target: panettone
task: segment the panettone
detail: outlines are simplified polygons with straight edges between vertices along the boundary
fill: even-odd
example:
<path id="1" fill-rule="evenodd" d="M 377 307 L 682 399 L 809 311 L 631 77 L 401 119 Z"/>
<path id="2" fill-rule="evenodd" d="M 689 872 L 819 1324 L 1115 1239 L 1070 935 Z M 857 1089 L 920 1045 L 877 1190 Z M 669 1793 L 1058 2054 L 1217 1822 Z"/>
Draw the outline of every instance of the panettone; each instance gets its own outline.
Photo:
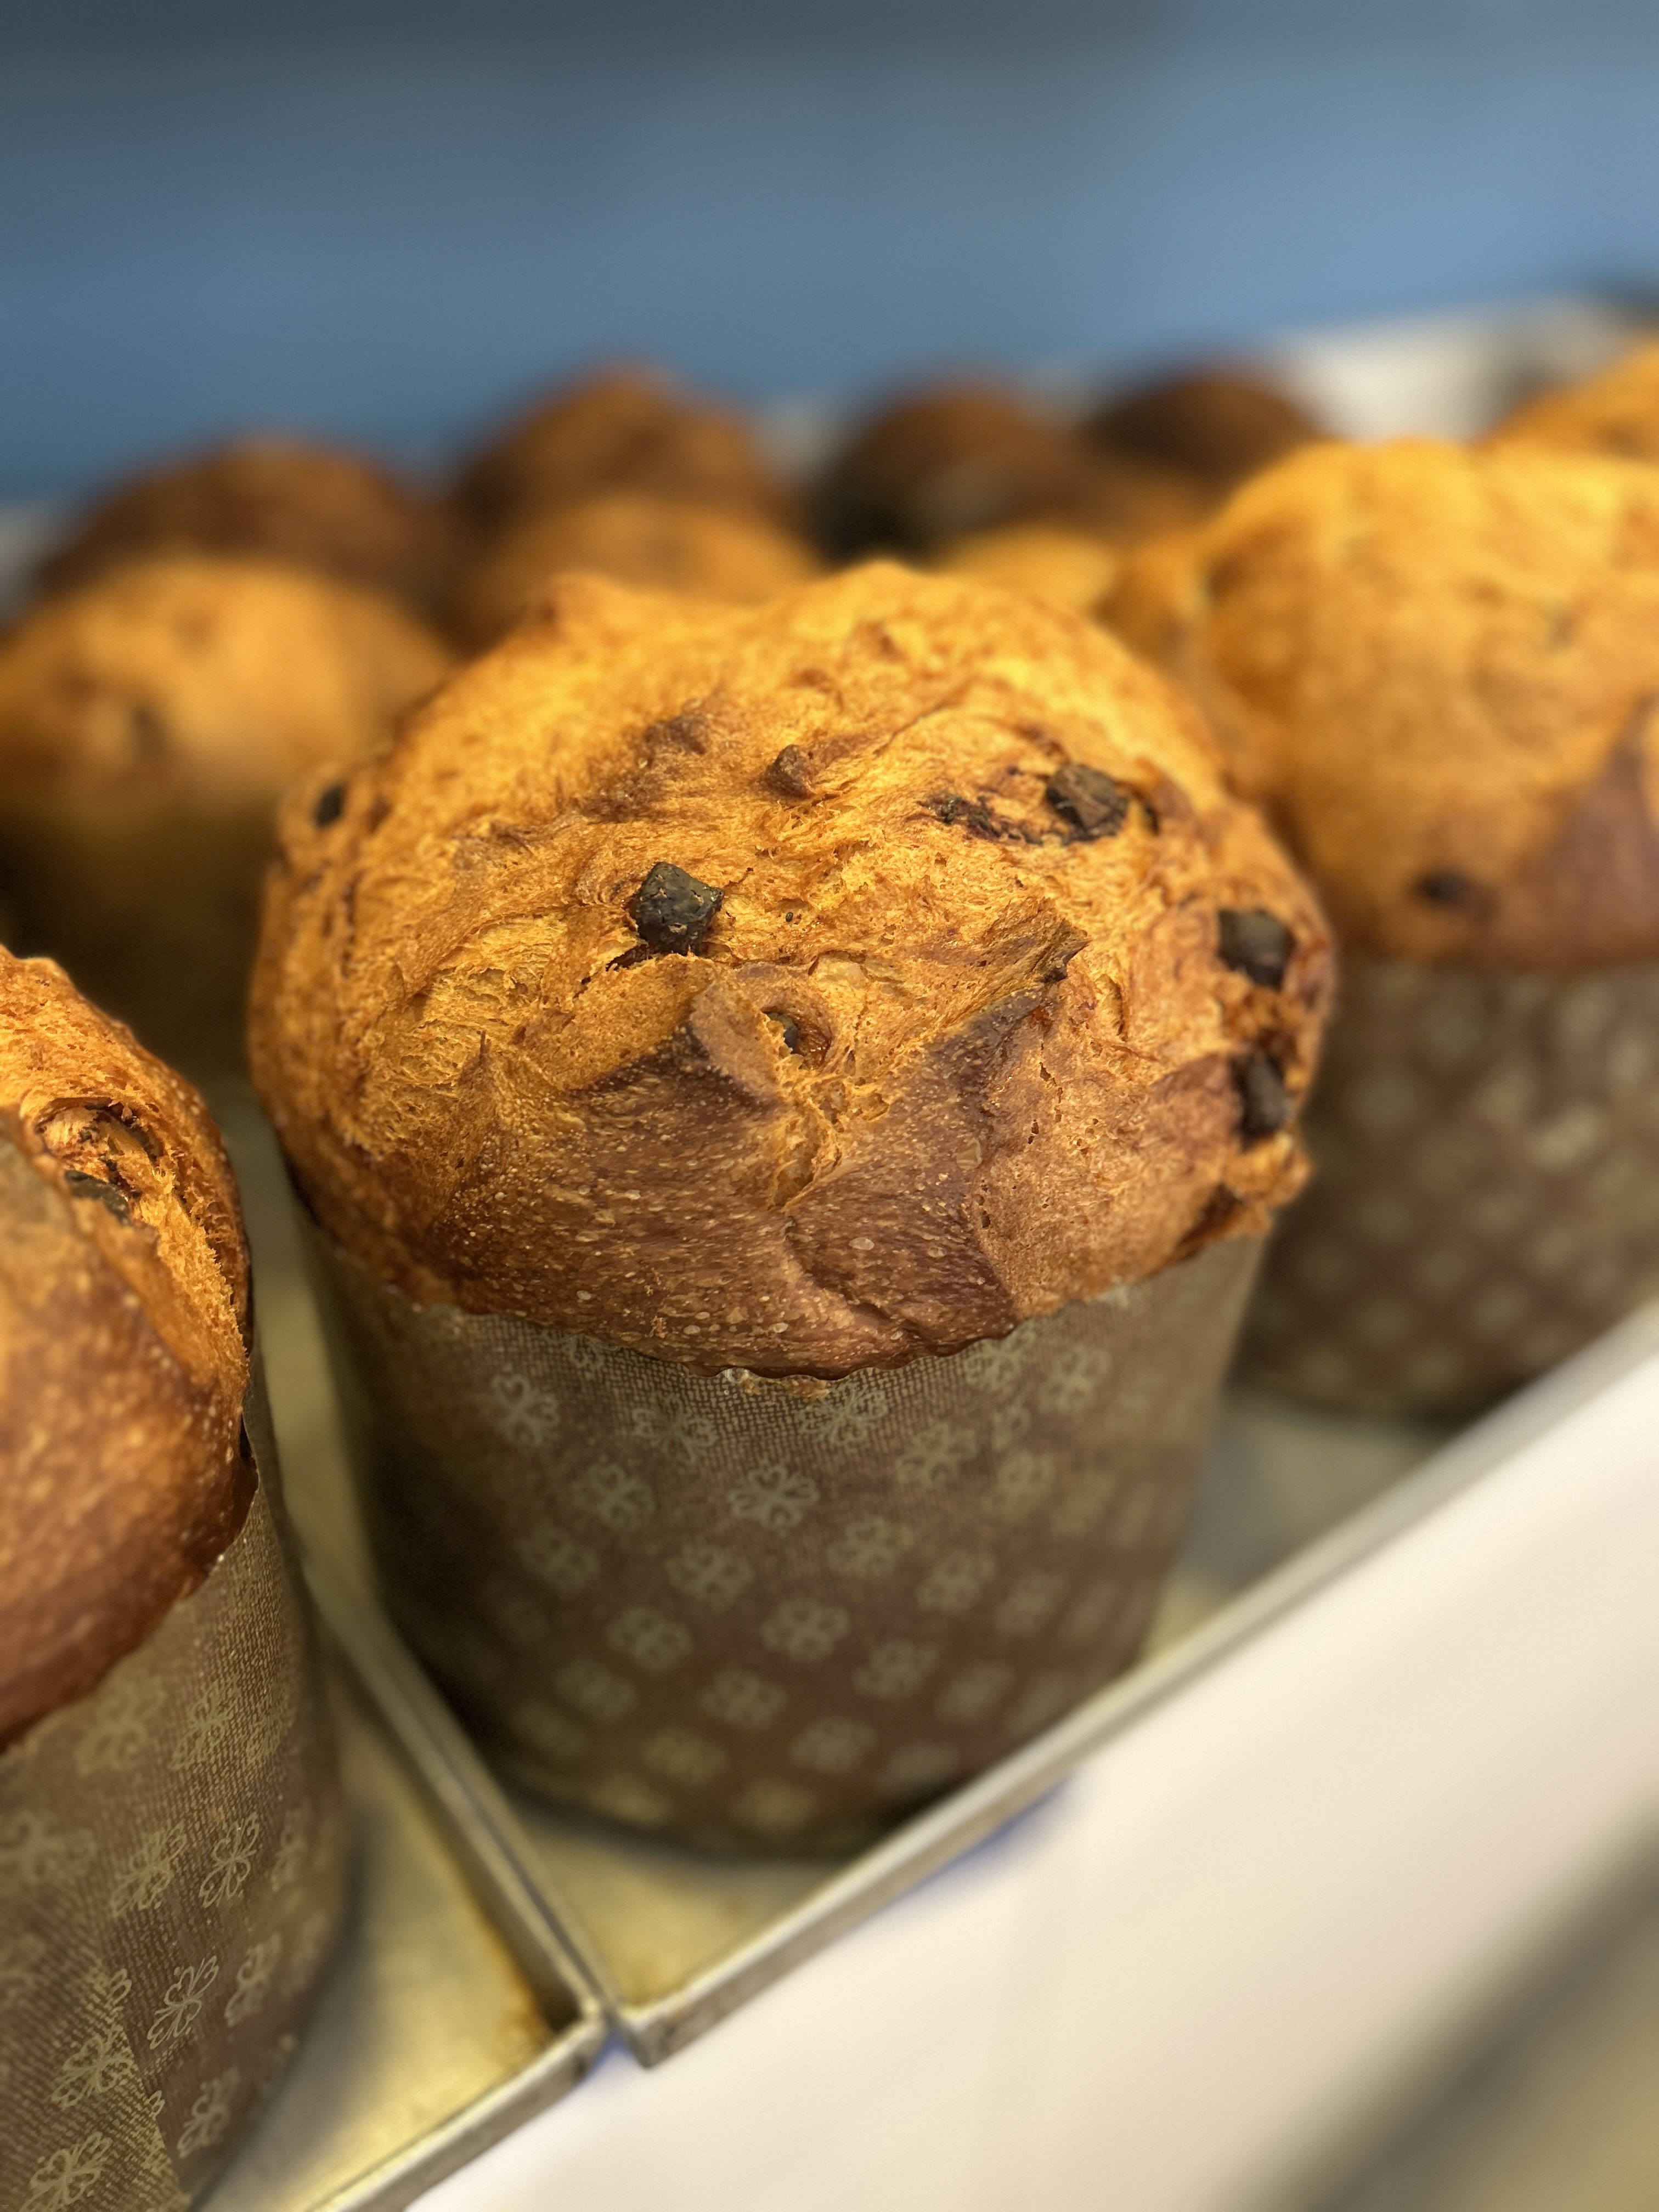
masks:
<path id="1" fill-rule="evenodd" d="M 1652 463 L 1659 460 L 1659 342 L 1633 349 L 1589 377 L 1541 392 L 1511 410 L 1489 434 L 1495 442 L 1517 441 L 1569 452 L 1595 452 Z"/>
<path id="2" fill-rule="evenodd" d="M 276 563 L 179 554 L 134 562 L 40 605 L 0 644 L 0 902 L 9 912 L 17 949 L 52 953 L 100 1002 L 134 1022 L 147 1042 L 197 1067 L 202 1033 L 219 1026 L 234 1037 L 274 802 L 284 787 L 320 758 L 348 760 L 385 744 L 399 714 L 441 678 L 452 657 L 414 617 L 380 593 Z"/>
<path id="3" fill-rule="evenodd" d="M 1166 476 L 1188 494 L 1196 509 L 1212 507 L 1247 477 L 1322 434 L 1314 419 L 1285 393 L 1250 371 L 1218 367 L 1195 370 L 1140 386 L 1111 398 L 1084 422 L 1084 432 L 1098 447 L 1125 464 Z"/>
<path id="4" fill-rule="evenodd" d="M 40 568 L 37 581 L 44 592 L 60 592 L 132 557 L 163 552 L 204 552 L 258 556 L 319 570 L 426 605 L 441 590 L 454 554 L 453 527 L 442 507 L 380 463 L 352 452 L 289 438 L 244 439 L 160 467 L 117 486 L 87 509 Z"/>
<path id="5" fill-rule="evenodd" d="M 816 527 L 825 545 L 842 556 L 872 550 L 923 551 L 941 541 L 1035 519 L 1060 521 L 1127 538 L 1185 518 L 1186 504 L 1170 505 L 1164 487 L 1116 463 L 1013 391 L 994 383 L 960 380 L 933 384 L 901 397 L 871 416 L 825 469 L 812 495 Z"/>
<path id="6" fill-rule="evenodd" d="M 929 565 L 941 571 L 1030 592 L 1079 612 L 1090 612 L 1115 581 L 1123 548 L 1107 535 L 1060 521 L 1038 520 L 976 532 L 946 541 L 933 550 Z"/>
<path id="7" fill-rule="evenodd" d="M 474 649 L 493 642 L 516 620 L 538 586 L 560 572 L 586 571 L 641 588 L 673 592 L 734 604 L 757 604 L 810 579 L 819 566 L 809 546 L 762 514 L 688 502 L 641 492 L 616 490 L 536 513 L 502 532 L 459 578 L 451 611 L 452 628 Z"/>
<path id="8" fill-rule="evenodd" d="M 627 368 L 606 370 L 560 388 L 532 405 L 471 455 L 456 481 L 456 503 L 475 525 L 491 534 L 526 515 L 612 490 L 638 491 L 704 506 L 728 507 L 787 521 L 794 504 L 748 423 L 735 411 L 687 394 L 655 369 Z"/>
<path id="9" fill-rule="evenodd" d="M 1258 476 L 1202 531 L 1131 556 L 1103 611 L 1122 635 L 1185 678 L 1206 708 L 1245 786 L 1266 799 L 1313 876 L 1342 935 L 1357 947 L 1409 958 L 1519 968 L 1573 968 L 1659 953 L 1659 736 L 1651 707 L 1659 686 L 1659 473 L 1636 463 L 1508 442 L 1472 450 L 1419 440 L 1370 447 L 1322 443 Z"/>
<path id="10" fill-rule="evenodd" d="M 196 1093 L 76 994 L 55 964 L 0 953 L 0 1743 L 92 1688 L 211 1567 L 239 1527 L 252 1484 L 239 1450 L 240 1414 L 246 1379 L 247 1266 L 235 1191 L 222 1146 Z"/>
<path id="11" fill-rule="evenodd" d="M 1181 696 L 1079 617 L 996 587 L 873 564 L 749 611 L 642 595 L 587 577 L 565 578 L 503 642 L 446 685 L 380 761 L 318 773 L 286 806 L 252 999 L 251 1063 L 303 1193 L 323 1230 L 375 1277 L 417 1301 L 518 1316 L 702 1368 L 835 1375 L 1001 1334 L 1022 1319 L 1148 1274 L 1221 1235 L 1260 1230 L 1304 1173 L 1294 1126 L 1330 981 L 1328 940 L 1317 907 L 1252 810 L 1232 795 L 1206 732 Z"/>

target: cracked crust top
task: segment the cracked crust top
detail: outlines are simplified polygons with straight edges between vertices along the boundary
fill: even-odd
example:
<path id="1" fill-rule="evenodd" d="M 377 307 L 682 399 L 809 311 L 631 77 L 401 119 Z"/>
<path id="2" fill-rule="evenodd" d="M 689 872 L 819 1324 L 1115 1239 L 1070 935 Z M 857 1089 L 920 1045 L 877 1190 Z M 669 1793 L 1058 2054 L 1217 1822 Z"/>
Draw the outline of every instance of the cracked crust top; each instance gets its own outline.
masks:
<path id="1" fill-rule="evenodd" d="M 1274 812 L 1349 942 L 1407 958 L 1550 969 L 1655 957 L 1659 946 L 1659 473 L 1645 465 L 1504 442 L 1474 450 L 1421 440 L 1375 447 L 1313 446 L 1253 480 L 1209 526 L 1130 556 L 1100 611 L 1119 633 L 1183 678 L 1205 707 L 1243 782 Z"/>
<path id="2" fill-rule="evenodd" d="M 1303 1177 L 1292 1114 L 1310 1078 L 1331 974 L 1328 933 L 1315 902 L 1253 811 L 1232 795 L 1200 720 L 1175 690 L 1077 616 L 993 586 L 876 564 L 820 580 L 757 611 L 690 605 L 568 577 L 502 645 L 459 673 L 407 726 L 389 756 L 352 772 L 337 813 L 303 787 L 287 805 L 253 992 L 252 1066 L 304 1192 L 325 1231 L 414 1299 L 514 1314 L 698 1366 L 832 1375 L 1004 1333 L 1022 1318 L 1148 1273 L 1220 1233 L 1259 1230 Z"/>
<path id="3" fill-rule="evenodd" d="M 239 1528 L 252 1488 L 239 1449 L 240 1409 L 247 1379 L 247 1261 L 234 1186 L 219 1139 L 197 1093 L 80 997 L 55 963 L 0 953 L 0 1743 L 88 1690 L 204 1577 Z"/>

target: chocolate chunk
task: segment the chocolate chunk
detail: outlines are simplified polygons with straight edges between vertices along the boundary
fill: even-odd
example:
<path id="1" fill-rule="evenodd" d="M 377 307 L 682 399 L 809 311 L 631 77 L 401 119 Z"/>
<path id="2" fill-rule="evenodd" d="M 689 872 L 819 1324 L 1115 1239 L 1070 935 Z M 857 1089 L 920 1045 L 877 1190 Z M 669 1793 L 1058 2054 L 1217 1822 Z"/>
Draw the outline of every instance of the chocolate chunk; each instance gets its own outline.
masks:
<path id="1" fill-rule="evenodd" d="M 1418 896 L 1435 904 L 1451 908 L 1468 907 L 1476 902 L 1479 896 L 1478 888 L 1472 880 L 1457 870 L 1448 868 L 1431 871 L 1418 879 L 1413 887 Z"/>
<path id="2" fill-rule="evenodd" d="M 981 800 L 957 794 L 941 794 L 926 802 L 927 810 L 946 826 L 961 824 L 974 835 L 993 841 L 1024 841 L 1024 833 L 1018 826 L 1000 818 Z"/>
<path id="3" fill-rule="evenodd" d="M 335 783 L 327 787 L 319 795 L 313 808 L 313 823 L 318 829 L 325 829 L 333 824 L 342 815 L 346 789 L 343 783 Z"/>
<path id="4" fill-rule="evenodd" d="M 1280 1068 L 1269 1054 L 1259 1049 L 1249 1052 L 1235 1063 L 1234 1072 L 1240 1098 L 1240 1129 L 1247 1142 L 1255 1143 L 1274 1134 L 1293 1119 L 1296 1105 L 1286 1088 Z"/>
<path id="5" fill-rule="evenodd" d="M 653 865 L 625 908 L 644 943 L 659 953 L 695 953 L 700 947 L 724 895 L 720 889 L 704 883 L 673 864 L 660 861 Z"/>
<path id="6" fill-rule="evenodd" d="M 799 799 L 811 799 L 814 793 L 811 764 L 803 750 L 798 745 L 789 744 L 781 750 L 769 767 L 764 780 L 774 791 L 785 797 Z"/>
<path id="7" fill-rule="evenodd" d="M 68 1195 L 74 1199 L 90 1199 L 102 1205 L 119 1221 L 126 1224 L 131 1218 L 129 1200 L 124 1194 L 100 1178 L 73 1168 L 65 1168 L 64 1182 Z"/>
<path id="8" fill-rule="evenodd" d="M 1068 930 L 1049 948 L 1042 973 L 1042 981 L 1054 983 L 1064 981 L 1072 960 L 1089 941 L 1085 934 Z"/>
<path id="9" fill-rule="evenodd" d="M 1263 909 L 1243 910 L 1223 908 L 1218 913 L 1219 956 L 1224 963 L 1260 985 L 1274 989 L 1281 985 L 1293 943 L 1289 929 L 1277 916 Z"/>
<path id="10" fill-rule="evenodd" d="M 766 1018 L 778 1026 L 785 1049 L 792 1053 L 798 1051 L 800 1045 L 800 1031 L 799 1024 L 787 1015 L 777 1012 L 769 1012 Z"/>
<path id="11" fill-rule="evenodd" d="M 1051 777 L 1045 787 L 1045 796 L 1053 809 L 1074 824 L 1086 841 L 1118 835 L 1123 826 L 1132 795 L 1106 773 L 1080 763 L 1068 763 Z"/>
<path id="12" fill-rule="evenodd" d="M 637 944 L 606 963 L 607 972 L 629 969 L 653 957 L 653 949 L 648 944 Z"/>

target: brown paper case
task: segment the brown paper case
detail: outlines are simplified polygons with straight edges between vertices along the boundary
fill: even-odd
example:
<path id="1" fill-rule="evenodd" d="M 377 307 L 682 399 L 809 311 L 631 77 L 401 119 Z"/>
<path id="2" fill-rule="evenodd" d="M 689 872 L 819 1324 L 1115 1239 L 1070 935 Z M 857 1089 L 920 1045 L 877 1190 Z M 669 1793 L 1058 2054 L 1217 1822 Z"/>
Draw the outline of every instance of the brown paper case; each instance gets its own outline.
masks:
<path id="1" fill-rule="evenodd" d="M 80 2203 L 132 2212 L 177 2212 L 208 2187 L 286 2063 L 341 1921 L 348 1843 L 314 1641 L 270 1497 L 261 1483 L 236 1537 L 203 1583 L 85 1698 L 46 1718 L 0 1758 L 0 2208 L 5 2212 L 54 2212 Z"/>
<path id="2" fill-rule="evenodd" d="M 320 1237 L 315 1242 L 370 1532 L 390 1608 L 499 1765 L 535 1793 L 647 1829 L 716 1845 L 805 1850 L 851 1847 L 902 1811 L 1000 1757 L 1130 1663 L 1140 1644 L 1180 1535 L 1218 1389 L 1258 1254 L 1257 1240 L 1227 1241 L 1142 1283 L 1024 1323 L 1005 1338 L 832 1382 L 707 1374 L 514 1318 L 414 1305 Z"/>
<path id="3" fill-rule="evenodd" d="M 1475 1411 L 1589 1342 L 1659 1287 L 1659 965 L 1625 965 L 1574 974 L 1492 972 L 1352 956 L 1345 963 L 1343 999 L 1304 1127 L 1316 1176 L 1276 1230 L 1246 1326 L 1242 1364 L 1250 1377 L 1317 1402 L 1375 1413 L 1460 1415 Z"/>

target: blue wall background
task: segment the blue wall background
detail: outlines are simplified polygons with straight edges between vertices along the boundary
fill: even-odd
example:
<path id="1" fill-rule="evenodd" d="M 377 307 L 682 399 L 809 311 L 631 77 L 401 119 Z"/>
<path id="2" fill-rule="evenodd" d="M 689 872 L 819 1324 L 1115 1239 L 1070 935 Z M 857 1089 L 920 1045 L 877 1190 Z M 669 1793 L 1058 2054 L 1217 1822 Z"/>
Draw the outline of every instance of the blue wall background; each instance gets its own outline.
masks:
<path id="1" fill-rule="evenodd" d="M 1659 277 L 1659 11 L 1650 0 L 623 0 L 587 8 L 512 0 L 275 0 L 255 13 L 216 0 L 0 0 L 0 496 L 71 489 L 146 450 L 265 420 L 434 453 L 530 383 L 596 355 L 641 349 L 750 397 L 854 391 L 945 361 L 1132 368 L 1285 326 L 1597 283 L 1648 288 Z"/>

